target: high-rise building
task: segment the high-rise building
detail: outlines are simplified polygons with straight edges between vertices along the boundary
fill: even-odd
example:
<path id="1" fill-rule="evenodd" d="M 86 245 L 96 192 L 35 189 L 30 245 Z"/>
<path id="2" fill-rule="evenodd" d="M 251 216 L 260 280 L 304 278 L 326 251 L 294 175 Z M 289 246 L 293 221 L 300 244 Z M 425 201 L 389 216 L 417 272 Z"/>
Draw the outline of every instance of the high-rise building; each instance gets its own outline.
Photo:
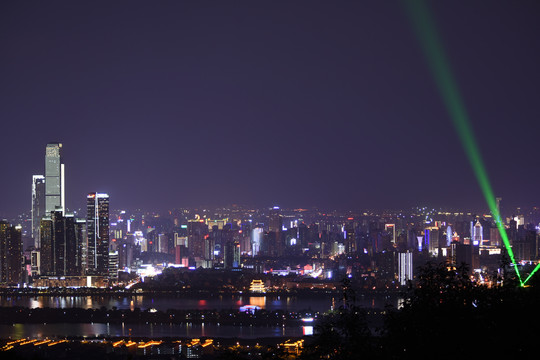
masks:
<path id="1" fill-rule="evenodd" d="M 354 222 L 351 220 L 345 224 L 344 229 L 344 241 L 345 249 L 346 253 L 351 254 L 356 253 L 356 249 L 357 249 L 356 245 L 355 232 L 355 226 Z"/>
<path id="2" fill-rule="evenodd" d="M 276 206 L 271 209 L 270 208 L 269 217 L 269 224 L 268 228 L 269 232 L 280 232 L 282 229 L 282 217 L 280 213 L 280 208 Z"/>
<path id="3" fill-rule="evenodd" d="M 497 212 L 499 216 L 499 218 L 496 218 L 494 219 L 496 223 L 502 220 L 503 218 L 501 212 L 502 210 L 501 205 L 502 201 L 502 197 L 496 197 L 496 204 Z"/>
<path id="4" fill-rule="evenodd" d="M 39 254 L 39 264 L 37 264 L 37 268 L 39 268 L 40 275 L 50 275 L 54 274 L 55 268 L 54 264 L 53 251 L 53 239 L 54 233 L 53 222 L 51 217 L 45 217 L 41 219 L 40 226 L 40 240 L 41 248 Z"/>
<path id="5" fill-rule="evenodd" d="M 12 226 L 6 221 L 0 221 L 0 283 L 8 285 L 20 284 L 22 279 L 23 258 L 22 249 L 21 226 Z"/>
<path id="6" fill-rule="evenodd" d="M 224 244 L 224 269 L 238 268 L 240 265 L 240 245 L 238 241 L 229 241 Z"/>
<path id="7" fill-rule="evenodd" d="M 252 255 L 254 256 L 258 255 L 261 249 L 262 244 L 264 236 L 264 232 L 262 227 L 254 227 L 252 231 L 251 239 L 252 247 Z"/>
<path id="8" fill-rule="evenodd" d="M 440 246 L 439 243 L 439 228 L 434 226 L 430 227 L 426 227 L 424 231 L 425 235 L 425 245 L 428 249 L 428 250 L 431 254 L 435 254 L 437 253 Z"/>
<path id="9" fill-rule="evenodd" d="M 483 228 L 478 219 L 475 224 L 471 223 L 472 227 L 472 237 L 473 245 L 478 246 L 478 245 L 482 245 L 483 241 Z"/>
<path id="10" fill-rule="evenodd" d="M 32 180 L 32 206 L 31 210 L 32 220 L 32 237 L 34 240 L 34 246 L 36 249 L 40 248 L 40 236 L 39 232 L 41 219 L 45 214 L 45 176 L 41 175 L 33 175 Z"/>
<path id="11" fill-rule="evenodd" d="M 46 145 L 45 164 L 45 214 L 49 214 L 58 207 L 65 209 L 65 169 L 62 157 L 62 143 L 50 143 Z"/>
<path id="12" fill-rule="evenodd" d="M 205 246 L 204 241 L 205 238 L 208 233 L 208 227 L 202 219 L 196 219 L 194 220 L 188 220 L 187 228 L 188 232 L 188 247 L 189 255 L 195 257 L 204 258 L 204 250 Z"/>
<path id="13" fill-rule="evenodd" d="M 413 279 L 413 253 L 409 251 L 404 252 L 400 252 L 398 255 L 398 280 L 401 285 L 406 285 L 408 281 Z"/>
<path id="14" fill-rule="evenodd" d="M 109 194 L 100 193 L 90 193 L 87 197 L 87 245 L 86 270 L 88 275 L 108 276 L 109 271 Z"/>
<path id="15" fill-rule="evenodd" d="M 269 255 L 274 256 L 282 256 L 284 252 L 284 237 L 282 233 L 283 223 L 282 216 L 280 213 L 280 208 L 276 206 L 270 209 L 269 216 L 269 224 L 268 228 L 269 232 L 268 242 L 265 246 L 267 251 Z"/>
<path id="16" fill-rule="evenodd" d="M 117 279 L 118 277 L 119 263 L 119 254 L 118 250 L 113 252 L 109 252 L 109 256 L 108 260 L 109 262 L 108 266 L 109 276 L 112 279 Z"/>
<path id="17" fill-rule="evenodd" d="M 42 247 L 39 256 L 39 264 L 33 264 L 33 266 L 37 266 L 41 275 L 50 276 L 78 276 L 82 275 L 82 256 L 84 236 L 84 224 L 83 220 L 75 218 L 73 214 L 66 214 L 59 208 L 52 212 L 49 217 L 44 217 L 41 221 L 41 243 Z"/>

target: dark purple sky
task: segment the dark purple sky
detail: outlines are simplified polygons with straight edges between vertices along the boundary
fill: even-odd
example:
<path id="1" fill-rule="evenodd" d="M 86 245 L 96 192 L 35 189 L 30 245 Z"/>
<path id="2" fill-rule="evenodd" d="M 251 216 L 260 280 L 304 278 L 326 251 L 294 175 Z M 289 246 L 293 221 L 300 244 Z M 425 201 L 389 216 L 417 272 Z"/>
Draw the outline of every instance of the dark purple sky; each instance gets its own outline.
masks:
<path id="1" fill-rule="evenodd" d="M 485 209 L 485 204 L 434 83 L 402 3 L 390 1 L 114 1 L 35 1 L 3 1 L 0 5 L 0 100 L 2 171 L 0 178 L 0 215 L 30 209 L 31 174 L 43 174 L 45 143 L 62 141 L 67 171 L 67 203 L 70 208 L 81 206 L 88 191 L 109 192 L 112 207 L 164 208 L 210 204 L 242 203 L 257 206 L 364 208 L 387 208 L 420 205 Z M 502 196 L 507 205 L 540 205 L 539 131 L 540 123 L 540 1 L 447 1 L 430 3 L 438 27 L 477 136 L 496 195 Z"/>

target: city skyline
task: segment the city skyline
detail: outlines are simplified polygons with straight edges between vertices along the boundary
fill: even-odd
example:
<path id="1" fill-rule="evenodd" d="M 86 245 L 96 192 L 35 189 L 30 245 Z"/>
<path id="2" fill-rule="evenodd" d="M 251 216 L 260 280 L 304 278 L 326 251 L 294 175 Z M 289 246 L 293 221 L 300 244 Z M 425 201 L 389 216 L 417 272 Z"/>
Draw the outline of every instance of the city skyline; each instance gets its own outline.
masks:
<path id="1" fill-rule="evenodd" d="M 31 176 L 44 173 L 42 155 L 44 144 L 56 141 L 63 144 L 63 161 L 66 165 L 66 209 L 85 209 L 85 196 L 92 191 L 107 192 L 114 200 L 114 208 L 162 209 L 238 203 L 256 207 L 314 207 L 348 209 L 426 206 L 488 210 L 432 79 L 404 7 L 400 3 L 335 5 L 312 1 L 309 7 L 281 2 L 266 5 L 243 3 L 238 6 L 164 3 L 150 8 L 139 3 L 97 5 L 93 8 L 64 2 L 46 6 L 36 2 L 27 7 L 14 3 L 3 3 L 1 14 L 6 52 L 0 109 L 7 137 L 0 147 L 8 155 L 9 175 L 1 178 L 1 217 L 29 211 Z M 538 198 L 535 138 L 538 115 L 539 46 L 533 37 L 538 31 L 539 4 L 496 2 L 487 4 L 458 2 L 452 4 L 428 3 L 463 95 L 496 196 L 502 197 L 506 206 L 535 206 Z"/>

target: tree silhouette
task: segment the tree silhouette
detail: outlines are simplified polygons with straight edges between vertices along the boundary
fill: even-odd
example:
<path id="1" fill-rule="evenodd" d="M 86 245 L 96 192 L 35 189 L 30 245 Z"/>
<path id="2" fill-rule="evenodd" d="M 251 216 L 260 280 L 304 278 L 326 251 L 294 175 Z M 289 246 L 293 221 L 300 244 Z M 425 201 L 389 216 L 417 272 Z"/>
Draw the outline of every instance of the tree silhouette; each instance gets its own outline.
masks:
<path id="1" fill-rule="evenodd" d="M 342 280 L 342 289 L 343 303 L 336 311 L 332 312 L 324 317 L 320 324 L 316 326 L 314 338 L 312 342 L 304 350 L 301 357 L 303 359 L 351 359 L 356 358 L 360 353 L 364 356 L 369 356 L 373 354 L 373 337 L 368 325 L 366 318 L 366 313 L 364 309 L 356 305 L 356 296 L 349 279 Z"/>

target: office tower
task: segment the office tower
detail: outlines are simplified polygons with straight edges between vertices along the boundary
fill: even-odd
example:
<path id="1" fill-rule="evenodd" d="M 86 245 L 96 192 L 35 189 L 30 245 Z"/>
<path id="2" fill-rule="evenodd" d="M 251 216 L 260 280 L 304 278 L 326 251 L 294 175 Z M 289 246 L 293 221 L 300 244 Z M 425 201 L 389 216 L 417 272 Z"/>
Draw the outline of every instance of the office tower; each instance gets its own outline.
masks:
<path id="1" fill-rule="evenodd" d="M 385 231 L 392 234 L 391 237 L 391 242 L 392 244 L 396 244 L 396 225 L 394 224 L 385 224 Z"/>
<path id="2" fill-rule="evenodd" d="M 45 166 L 45 214 L 49 214 L 58 207 L 65 209 L 65 169 L 62 157 L 62 143 L 50 143 L 46 145 Z"/>
<path id="3" fill-rule="evenodd" d="M 109 195 L 102 193 L 90 193 L 87 197 L 87 250 L 86 265 L 87 275 L 107 276 L 109 267 Z"/>
<path id="4" fill-rule="evenodd" d="M 432 255 L 438 253 L 439 245 L 439 228 L 437 227 L 428 227 L 424 230 L 425 234 L 425 245 L 428 249 L 428 250 Z"/>
<path id="5" fill-rule="evenodd" d="M 118 250 L 113 252 L 109 252 L 108 257 L 109 255 L 108 262 L 109 260 L 108 267 L 109 278 L 113 279 L 117 279 L 118 278 L 119 264 L 119 254 Z"/>
<path id="6" fill-rule="evenodd" d="M 41 275 L 52 276 L 78 276 L 82 275 L 82 257 L 84 234 L 83 230 L 84 226 L 84 220 L 76 219 L 73 214 L 66 214 L 59 208 L 52 212 L 49 217 L 44 217 L 41 221 L 41 243 L 42 247 L 39 254 L 39 264 L 35 264 L 33 259 L 33 265 L 38 267 Z"/>
<path id="7" fill-rule="evenodd" d="M 34 240 L 34 247 L 39 250 L 40 247 L 40 237 L 39 233 L 40 225 L 41 218 L 45 215 L 45 176 L 41 175 L 33 175 L 32 180 L 32 206 L 31 210 L 32 222 L 32 237 Z"/>
<path id="8" fill-rule="evenodd" d="M 40 224 L 40 240 L 41 248 L 39 254 L 39 262 L 38 266 L 40 275 L 53 275 L 55 267 L 54 265 L 53 250 L 53 237 L 54 231 L 52 218 L 49 216 L 41 219 Z"/>
<path id="9" fill-rule="evenodd" d="M 163 253 L 169 253 L 169 236 L 166 234 L 161 233 L 159 234 L 158 235 L 158 243 L 157 248 L 158 252 Z"/>
<path id="10" fill-rule="evenodd" d="M 499 247 L 503 244 L 501 236 L 498 228 L 497 227 L 494 227 L 490 228 L 490 245 Z"/>
<path id="11" fill-rule="evenodd" d="M 269 253 L 270 256 L 282 256 L 284 252 L 284 237 L 282 233 L 282 217 L 280 213 L 280 208 L 276 206 L 270 209 L 269 218 L 269 227 L 268 225 L 269 233 L 269 240 L 268 245 L 269 245 L 266 249 Z"/>
<path id="12" fill-rule="evenodd" d="M 482 245 L 483 239 L 483 228 L 478 219 L 472 228 L 472 237 L 473 245 L 478 246 L 478 245 Z"/>
<path id="13" fill-rule="evenodd" d="M 213 232 L 210 234 L 205 235 L 204 240 L 204 259 L 209 261 L 213 261 L 215 258 L 215 236 L 216 232 Z"/>
<path id="14" fill-rule="evenodd" d="M 6 221 L 0 221 L 0 284 L 10 285 L 20 284 L 22 279 L 22 270 L 23 263 L 21 230 L 21 226 L 12 226 Z"/>
<path id="15" fill-rule="evenodd" d="M 468 268 L 468 273 L 471 274 L 473 270 L 479 268 L 479 247 L 468 244 L 463 244 L 455 242 L 451 244 L 449 251 L 451 259 L 449 260 L 456 266 L 460 266 L 464 265 Z"/>
<path id="16" fill-rule="evenodd" d="M 259 227 L 254 227 L 252 231 L 251 241 L 252 247 L 252 256 L 257 256 L 260 252 L 264 236 L 264 233 L 263 228 Z"/>
<path id="17" fill-rule="evenodd" d="M 501 209 L 502 197 L 496 197 L 496 204 L 497 212 L 499 216 L 499 218 L 496 218 L 494 219 L 496 223 L 501 220 L 503 219 L 501 212 Z"/>
<path id="18" fill-rule="evenodd" d="M 280 232 L 282 229 L 282 217 L 280 213 L 280 208 L 276 206 L 271 209 L 270 208 L 269 219 L 269 232 Z"/>
<path id="19" fill-rule="evenodd" d="M 302 249 L 308 249 L 309 240 L 308 237 L 308 228 L 305 223 L 300 223 L 298 226 L 298 231 L 297 229 L 298 235 L 298 242 L 299 242 Z"/>
<path id="20" fill-rule="evenodd" d="M 240 265 L 240 245 L 238 241 L 227 241 L 224 245 L 224 269 L 238 268 Z"/>
<path id="21" fill-rule="evenodd" d="M 401 285 L 406 285 L 408 281 L 413 279 L 413 256 L 412 252 L 409 251 L 405 252 L 400 252 L 398 255 L 398 280 Z"/>
<path id="22" fill-rule="evenodd" d="M 40 265 L 41 261 L 40 257 L 41 253 L 40 251 L 35 250 L 31 252 L 31 259 L 30 257 L 31 263 L 31 277 L 35 277 L 40 275 Z"/>
<path id="23" fill-rule="evenodd" d="M 346 223 L 344 227 L 345 252 L 348 254 L 352 254 L 357 252 L 356 251 L 357 247 L 356 248 L 355 229 L 354 222 L 350 221 L 351 222 Z"/>
<path id="24" fill-rule="evenodd" d="M 453 234 L 452 229 L 450 225 L 447 226 L 446 235 L 446 246 L 450 246 L 450 245 L 452 242 L 452 238 Z"/>
<path id="25" fill-rule="evenodd" d="M 73 234 L 68 234 L 69 230 L 61 209 L 59 209 L 51 213 L 53 230 L 52 243 L 53 275 L 60 276 L 66 276 L 66 250 L 68 241 L 68 237 Z"/>
<path id="26" fill-rule="evenodd" d="M 208 233 L 208 226 L 204 222 L 204 220 L 197 219 L 193 220 L 188 220 L 187 228 L 188 232 L 188 247 L 189 255 L 195 257 L 204 258 L 204 241 L 205 237 Z"/>
<path id="27" fill-rule="evenodd" d="M 69 250 L 72 255 L 68 261 L 69 266 L 72 271 L 74 275 L 84 275 L 85 267 L 85 257 L 84 257 L 86 246 L 86 220 L 84 219 L 75 218 L 75 228 L 76 242 L 73 250 Z M 71 264 L 70 261 L 74 261 Z"/>

